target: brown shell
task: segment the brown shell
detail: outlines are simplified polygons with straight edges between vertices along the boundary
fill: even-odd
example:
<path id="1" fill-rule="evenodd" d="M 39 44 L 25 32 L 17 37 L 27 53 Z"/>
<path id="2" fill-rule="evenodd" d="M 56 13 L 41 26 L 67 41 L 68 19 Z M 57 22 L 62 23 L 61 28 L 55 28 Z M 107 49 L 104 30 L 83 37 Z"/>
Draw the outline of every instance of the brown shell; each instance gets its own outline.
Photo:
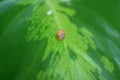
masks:
<path id="1" fill-rule="evenodd" d="M 61 30 L 57 32 L 56 36 L 57 40 L 64 40 L 65 36 L 65 31 L 63 30 Z"/>

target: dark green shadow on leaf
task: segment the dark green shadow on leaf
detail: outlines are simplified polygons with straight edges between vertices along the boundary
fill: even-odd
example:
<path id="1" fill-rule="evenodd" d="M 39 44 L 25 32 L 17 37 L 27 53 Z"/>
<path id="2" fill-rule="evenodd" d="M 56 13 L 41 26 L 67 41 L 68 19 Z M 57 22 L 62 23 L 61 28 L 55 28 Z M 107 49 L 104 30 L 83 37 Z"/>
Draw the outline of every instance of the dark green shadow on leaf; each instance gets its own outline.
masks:
<path id="1" fill-rule="evenodd" d="M 71 51 L 73 50 L 69 47 L 67 47 L 70 59 L 72 60 L 76 60 L 77 58 L 76 52 L 75 54 L 74 51 Z"/>
<path id="2" fill-rule="evenodd" d="M 13 3 L 6 3 L 5 5 L 9 7 L 5 7 L 3 6 L 2 5 L 1 10 L 4 12 L 0 13 L 0 20 L 1 18 L 0 23 L 0 37 L 4 31 L 5 29 L 6 31 L 6 29 L 13 20 L 18 16 L 19 16 L 20 12 L 21 14 L 22 12 L 23 11 L 30 6 L 28 5 L 30 4 L 26 5 L 17 5 Z"/>

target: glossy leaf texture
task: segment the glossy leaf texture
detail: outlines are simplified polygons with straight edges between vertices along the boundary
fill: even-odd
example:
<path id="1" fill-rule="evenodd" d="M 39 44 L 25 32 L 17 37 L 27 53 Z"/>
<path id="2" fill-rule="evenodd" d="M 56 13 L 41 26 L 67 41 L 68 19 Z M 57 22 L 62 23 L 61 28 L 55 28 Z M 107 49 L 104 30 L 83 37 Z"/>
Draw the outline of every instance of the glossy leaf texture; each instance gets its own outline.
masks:
<path id="1" fill-rule="evenodd" d="M 119 23 L 120 19 L 120 0 L 0 0 L 0 80 L 119 80 L 120 78 L 120 27 Z M 65 36 L 64 40 L 59 41 L 56 37 L 56 33 L 61 30 L 65 30 Z"/>

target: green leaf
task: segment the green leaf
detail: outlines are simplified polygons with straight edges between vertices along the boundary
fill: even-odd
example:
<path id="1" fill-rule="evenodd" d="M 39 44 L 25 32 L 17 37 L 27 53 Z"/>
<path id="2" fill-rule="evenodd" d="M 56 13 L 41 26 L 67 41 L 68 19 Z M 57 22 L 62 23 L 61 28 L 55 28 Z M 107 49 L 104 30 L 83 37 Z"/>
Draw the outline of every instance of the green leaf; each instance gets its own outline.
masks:
<path id="1" fill-rule="evenodd" d="M 30 1 L 24 0 L 0 0 L 0 80 L 119 80 L 120 78 L 120 39 L 119 12 L 120 14 L 119 1 L 117 0 L 112 1 L 106 0 L 90 0 L 92 1 L 87 0 L 81 1 L 83 0 L 28 0 Z M 56 33 L 61 30 L 65 30 L 65 39 L 60 41 L 56 39 Z"/>

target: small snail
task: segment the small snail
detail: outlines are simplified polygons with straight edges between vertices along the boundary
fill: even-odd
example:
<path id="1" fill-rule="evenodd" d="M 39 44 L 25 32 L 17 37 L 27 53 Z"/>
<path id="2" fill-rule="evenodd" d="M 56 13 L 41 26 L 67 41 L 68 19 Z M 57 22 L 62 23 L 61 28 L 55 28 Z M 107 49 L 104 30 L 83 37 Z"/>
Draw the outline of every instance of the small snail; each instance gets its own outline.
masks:
<path id="1" fill-rule="evenodd" d="M 65 31 L 63 30 L 59 30 L 56 34 L 57 41 L 58 40 L 64 40 L 65 36 Z"/>

